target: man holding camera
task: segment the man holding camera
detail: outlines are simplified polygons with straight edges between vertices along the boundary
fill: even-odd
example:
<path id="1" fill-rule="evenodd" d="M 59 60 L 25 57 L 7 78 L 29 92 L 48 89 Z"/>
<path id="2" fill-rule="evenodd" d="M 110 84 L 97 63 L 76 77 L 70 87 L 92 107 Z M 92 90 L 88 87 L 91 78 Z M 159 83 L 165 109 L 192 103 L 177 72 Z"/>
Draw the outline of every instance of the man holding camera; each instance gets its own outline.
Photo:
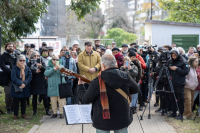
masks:
<path id="1" fill-rule="evenodd" d="M 171 114 L 167 117 L 174 117 L 179 120 L 181 120 L 183 119 L 184 105 L 184 89 L 186 78 L 186 76 L 189 72 L 189 67 L 187 62 L 183 57 L 179 55 L 179 52 L 177 48 L 173 48 L 171 52 L 171 58 L 168 62 L 169 72 L 172 79 L 172 83 L 173 85 L 174 91 L 176 98 L 179 101 L 175 101 L 175 98 L 172 92 L 170 95 L 171 96 L 169 96 L 172 103 L 172 114 Z M 178 102 L 179 111 L 180 111 L 178 116 L 177 117 L 176 110 L 177 112 L 177 107 L 176 102 Z"/>

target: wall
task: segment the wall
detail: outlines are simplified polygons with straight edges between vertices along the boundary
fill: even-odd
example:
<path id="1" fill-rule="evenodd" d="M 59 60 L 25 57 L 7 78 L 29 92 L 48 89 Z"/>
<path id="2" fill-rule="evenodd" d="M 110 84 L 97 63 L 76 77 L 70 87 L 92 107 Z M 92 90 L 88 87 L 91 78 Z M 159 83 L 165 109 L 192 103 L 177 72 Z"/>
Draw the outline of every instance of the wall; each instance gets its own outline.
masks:
<path id="1" fill-rule="evenodd" d="M 171 45 L 172 43 L 172 35 L 184 35 L 195 34 L 199 35 L 200 33 L 200 27 L 181 26 L 173 25 L 156 24 L 146 23 L 145 26 L 145 39 L 146 39 L 151 35 L 151 31 L 152 31 L 152 43 L 153 45 L 157 44 L 159 46 L 167 45 Z M 152 29 L 151 30 L 151 25 L 152 25 Z M 199 41 L 200 43 L 200 40 Z"/>
<path id="2" fill-rule="evenodd" d="M 152 37 L 152 24 L 150 23 L 146 23 L 145 26 L 145 40 L 149 40 L 149 37 Z M 152 44 L 152 41 L 149 43 Z M 152 40 L 152 39 L 151 38 L 151 40 Z"/>

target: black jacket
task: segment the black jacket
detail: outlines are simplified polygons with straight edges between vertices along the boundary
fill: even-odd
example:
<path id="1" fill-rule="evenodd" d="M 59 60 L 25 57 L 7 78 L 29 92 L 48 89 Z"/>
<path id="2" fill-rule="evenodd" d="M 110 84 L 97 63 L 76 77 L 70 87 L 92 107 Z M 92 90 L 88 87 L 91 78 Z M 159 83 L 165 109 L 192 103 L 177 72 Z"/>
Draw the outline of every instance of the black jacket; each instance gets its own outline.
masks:
<path id="1" fill-rule="evenodd" d="M 189 59 L 185 54 L 181 56 L 184 57 L 186 60 L 187 62 Z"/>
<path id="2" fill-rule="evenodd" d="M 41 72 L 40 73 L 36 73 L 36 69 L 32 67 L 32 69 L 31 67 L 32 63 L 30 62 L 27 64 L 29 68 L 30 68 L 32 72 L 32 80 L 30 84 L 31 86 L 31 94 L 34 95 L 46 95 L 47 93 L 46 83 L 45 79 L 44 72 L 46 68 L 46 66 L 44 62 L 42 60 L 42 67 L 40 68 Z"/>
<path id="3" fill-rule="evenodd" d="M 189 67 L 187 61 L 181 56 L 179 54 L 176 60 L 170 59 L 167 65 L 170 66 L 176 66 L 177 68 L 176 70 L 172 70 L 169 68 L 168 67 L 170 75 L 172 79 L 172 82 L 173 86 L 184 86 L 186 81 L 186 75 L 188 75 L 189 71 Z"/>
<path id="4" fill-rule="evenodd" d="M 11 55 L 9 53 L 5 52 L 0 56 L 0 67 L 3 71 L 2 73 L 1 71 L 0 80 L 0 86 L 8 86 L 11 80 L 11 72 L 12 68 L 16 65 L 16 56 L 14 52 L 13 55 L 14 53 L 15 57 L 11 57 Z M 11 68 L 9 68 L 5 65 L 7 65 Z"/>
<path id="5" fill-rule="evenodd" d="M 116 130 L 124 128 L 129 126 L 133 120 L 133 116 L 128 103 L 126 99 L 119 93 L 115 90 L 119 88 L 123 90 L 127 95 L 132 94 L 138 93 L 139 92 L 139 88 L 137 84 L 127 73 L 123 72 L 116 68 L 112 68 L 104 71 L 102 71 L 102 77 L 105 82 L 108 97 L 110 113 L 110 119 L 103 119 L 102 112 L 102 107 L 100 97 L 100 93 L 99 82 L 98 78 L 96 78 L 92 81 L 91 82 L 87 91 L 84 89 L 83 85 L 78 85 L 78 94 L 83 103 L 87 104 L 92 103 L 92 107 L 91 116 L 93 122 L 93 126 L 98 129 L 105 130 Z"/>

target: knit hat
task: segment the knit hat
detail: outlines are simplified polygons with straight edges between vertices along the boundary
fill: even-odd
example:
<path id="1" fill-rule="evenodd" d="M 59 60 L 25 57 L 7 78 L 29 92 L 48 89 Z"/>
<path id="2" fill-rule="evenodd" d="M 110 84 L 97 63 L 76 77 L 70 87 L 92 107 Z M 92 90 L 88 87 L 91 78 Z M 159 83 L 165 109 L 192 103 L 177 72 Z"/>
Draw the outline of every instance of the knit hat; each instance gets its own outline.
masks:
<path id="1" fill-rule="evenodd" d="M 110 49 L 106 49 L 106 50 L 104 55 L 108 54 L 112 55 L 112 51 Z"/>
<path id="2" fill-rule="evenodd" d="M 72 44 L 72 47 L 76 44 L 80 45 L 78 44 L 80 43 L 76 40 L 74 40 Z"/>
<path id="3" fill-rule="evenodd" d="M 130 52 L 129 50 L 129 57 L 136 56 L 136 53 L 135 52 L 131 50 Z"/>
<path id="4" fill-rule="evenodd" d="M 29 45 L 32 47 L 30 48 L 35 48 L 35 45 L 33 44 Z"/>
<path id="5" fill-rule="evenodd" d="M 120 51 L 120 49 L 116 47 L 112 49 L 112 51 L 116 51 L 114 50 Z"/>

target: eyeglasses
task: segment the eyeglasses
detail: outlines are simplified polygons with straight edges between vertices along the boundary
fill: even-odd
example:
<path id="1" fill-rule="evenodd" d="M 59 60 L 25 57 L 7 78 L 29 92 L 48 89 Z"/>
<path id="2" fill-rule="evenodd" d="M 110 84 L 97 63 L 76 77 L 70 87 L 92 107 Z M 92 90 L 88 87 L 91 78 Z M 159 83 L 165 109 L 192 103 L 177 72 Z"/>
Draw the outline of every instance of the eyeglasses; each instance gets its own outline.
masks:
<path id="1" fill-rule="evenodd" d="M 41 57 L 38 55 L 34 55 L 34 57 Z"/>
<path id="2" fill-rule="evenodd" d="M 51 59 L 54 61 L 59 61 L 59 59 Z"/>
<path id="3" fill-rule="evenodd" d="M 21 62 L 25 62 L 25 60 L 18 60 Z"/>
<path id="4" fill-rule="evenodd" d="M 102 52 L 98 51 L 96 52 L 100 53 Z"/>

